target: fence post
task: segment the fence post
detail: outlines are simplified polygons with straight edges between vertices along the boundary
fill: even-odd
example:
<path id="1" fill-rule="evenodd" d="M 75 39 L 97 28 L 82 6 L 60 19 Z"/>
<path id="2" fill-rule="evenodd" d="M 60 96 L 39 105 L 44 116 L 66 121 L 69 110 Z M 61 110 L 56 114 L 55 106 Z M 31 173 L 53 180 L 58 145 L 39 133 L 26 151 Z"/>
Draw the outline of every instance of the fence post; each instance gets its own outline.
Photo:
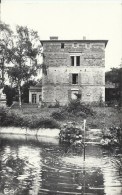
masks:
<path id="1" fill-rule="evenodd" d="M 86 119 L 84 119 L 84 138 L 83 143 L 84 141 L 83 145 L 84 143 L 84 162 L 85 160 L 85 133 L 86 123 Z"/>

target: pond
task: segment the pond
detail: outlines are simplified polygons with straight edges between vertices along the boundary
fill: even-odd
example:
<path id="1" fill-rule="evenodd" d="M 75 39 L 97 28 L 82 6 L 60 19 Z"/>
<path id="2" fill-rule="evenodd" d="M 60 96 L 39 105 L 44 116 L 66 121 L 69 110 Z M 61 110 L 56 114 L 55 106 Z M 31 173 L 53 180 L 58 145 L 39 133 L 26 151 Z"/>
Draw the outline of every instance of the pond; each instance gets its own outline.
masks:
<path id="1" fill-rule="evenodd" d="M 13 135 L 1 135 L 0 142 L 0 164 L 1 162 L 0 171 L 0 194 L 33 195 L 63 195 L 67 194 L 72 195 L 122 195 L 122 168 L 121 164 L 122 160 L 122 157 L 119 150 L 114 151 L 108 151 L 102 148 L 98 145 L 91 143 L 87 143 L 85 153 L 86 155 L 85 162 L 83 156 L 83 152 L 81 149 L 76 151 L 72 150 L 72 148 L 65 145 L 61 145 L 58 143 L 58 139 L 54 138 L 39 137 L 23 136 L 21 135 L 20 137 Z"/>

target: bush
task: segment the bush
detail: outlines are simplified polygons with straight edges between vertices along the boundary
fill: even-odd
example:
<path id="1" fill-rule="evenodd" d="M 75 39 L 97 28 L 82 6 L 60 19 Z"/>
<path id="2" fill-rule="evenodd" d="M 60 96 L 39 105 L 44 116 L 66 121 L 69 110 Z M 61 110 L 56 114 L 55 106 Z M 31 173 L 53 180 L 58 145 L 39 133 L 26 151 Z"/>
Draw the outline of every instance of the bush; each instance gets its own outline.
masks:
<path id="1" fill-rule="evenodd" d="M 67 106 L 63 109 L 69 113 L 76 114 L 80 113 L 80 115 L 94 115 L 94 111 L 92 109 L 90 105 L 86 105 L 85 103 L 82 103 L 78 100 L 73 100 L 67 105 L 69 106 Z"/>
<path id="2" fill-rule="evenodd" d="M 74 100 L 72 101 L 68 104 L 69 105 L 63 107 L 60 111 L 54 112 L 53 112 L 51 116 L 55 119 L 58 120 L 63 120 L 67 118 L 68 117 L 75 117 L 73 116 L 85 118 L 88 116 L 94 116 L 95 112 L 92 110 L 90 105 L 86 105 L 82 103 L 78 100 Z"/>
<path id="3" fill-rule="evenodd" d="M 34 116 L 30 117 L 26 117 L 22 115 L 15 113 L 17 112 L 11 111 L 9 110 L 4 108 L 0 108 L 0 126 L 4 126 L 5 127 L 9 126 L 20 127 L 28 127 L 32 129 L 37 128 L 59 128 L 59 125 L 54 119 L 50 118 L 38 118 Z"/>
<path id="4" fill-rule="evenodd" d="M 105 146 L 110 146 L 108 147 L 116 146 L 116 145 L 120 146 L 121 149 L 122 145 L 122 129 L 121 127 L 117 127 L 113 126 L 111 127 L 104 132 L 103 131 L 102 140 L 102 145 Z"/>
<path id="5" fill-rule="evenodd" d="M 47 107 L 52 108 L 59 108 L 60 106 L 59 100 L 58 102 L 56 99 L 56 103 L 54 105 L 50 105 Z"/>
<path id="6" fill-rule="evenodd" d="M 65 118 L 64 114 L 60 111 L 56 111 L 58 112 L 53 112 L 51 116 L 55 119 L 58 120 L 64 120 Z"/>

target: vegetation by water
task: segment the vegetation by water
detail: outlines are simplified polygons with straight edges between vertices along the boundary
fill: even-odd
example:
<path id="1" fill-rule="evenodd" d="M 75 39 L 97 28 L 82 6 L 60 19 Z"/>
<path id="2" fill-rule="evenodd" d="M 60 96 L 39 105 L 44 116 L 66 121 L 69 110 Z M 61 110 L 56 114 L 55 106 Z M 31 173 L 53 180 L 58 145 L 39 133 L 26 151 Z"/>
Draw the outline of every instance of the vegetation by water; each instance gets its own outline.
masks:
<path id="1" fill-rule="evenodd" d="M 111 127 L 121 127 L 121 133 L 122 131 L 122 121 L 121 123 L 122 110 L 119 109 L 114 107 L 108 107 L 102 106 L 104 107 L 86 105 L 78 102 L 70 102 L 69 106 L 60 107 L 58 104 L 58 108 L 54 107 L 35 108 L 31 107 L 32 108 L 22 106 L 22 108 L 21 109 L 17 108 L 0 108 L 0 126 L 8 126 L 23 127 L 27 127 L 32 129 L 45 128 L 61 128 L 65 123 L 72 122 L 76 122 L 81 128 L 83 120 L 86 119 L 86 128 L 101 129 L 102 129 L 105 134 L 107 128 L 108 129 Z"/>
<path id="2" fill-rule="evenodd" d="M 50 117 L 40 117 L 36 115 L 26 115 L 26 116 L 21 113 L 23 112 L 18 112 L 14 110 L 12 110 L 6 109 L 2 107 L 1 109 L 0 107 L 0 126 L 8 126 L 21 127 L 25 127 L 25 128 L 29 127 L 30 129 L 41 128 L 59 128 L 59 124 L 54 119 Z"/>
<path id="3" fill-rule="evenodd" d="M 75 123 L 67 123 L 69 124 L 64 124 L 64 125 L 61 129 L 59 136 L 59 139 L 60 143 L 66 143 L 73 146 L 75 148 L 79 147 L 83 147 L 83 129 L 82 129 L 78 127 L 77 127 Z"/>
<path id="4" fill-rule="evenodd" d="M 74 117 L 74 116 L 77 117 L 87 118 L 89 116 L 94 116 L 95 114 L 95 113 L 90 105 L 85 105 L 87 104 L 82 103 L 78 100 L 74 100 L 70 102 L 69 103 L 69 104 L 63 107 L 59 110 L 52 113 L 52 117 L 58 120 L 62 120 L 67 118 Z"/>
<path id="5" fill-rule="evenodd" d="M 103 131 L 103 133 L 101 141 L 102 146 L 110 148 L 108 147 L 111 147 L 118 146 L 122 148 L 122 128 L 120 127 L 113 127 L 115 126 L 111 127 L 108 129 L 105 130 L 107 131 Z"/>

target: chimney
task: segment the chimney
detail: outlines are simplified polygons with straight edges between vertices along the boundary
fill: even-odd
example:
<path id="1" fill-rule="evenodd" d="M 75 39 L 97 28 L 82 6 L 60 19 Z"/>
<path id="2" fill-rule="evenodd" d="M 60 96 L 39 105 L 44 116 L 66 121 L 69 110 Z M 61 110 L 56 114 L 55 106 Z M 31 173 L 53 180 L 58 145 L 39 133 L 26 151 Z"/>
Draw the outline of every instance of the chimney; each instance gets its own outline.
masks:
<path id="1" fill-rule="evenodd" d="M 50 40 L 58 40 L 58 36 L 50 36 Z"/>
<path id="2" fill-rule="evenodd" d="M 83 36 L 83 40 L 86 40 L 86 36 Z"/>

